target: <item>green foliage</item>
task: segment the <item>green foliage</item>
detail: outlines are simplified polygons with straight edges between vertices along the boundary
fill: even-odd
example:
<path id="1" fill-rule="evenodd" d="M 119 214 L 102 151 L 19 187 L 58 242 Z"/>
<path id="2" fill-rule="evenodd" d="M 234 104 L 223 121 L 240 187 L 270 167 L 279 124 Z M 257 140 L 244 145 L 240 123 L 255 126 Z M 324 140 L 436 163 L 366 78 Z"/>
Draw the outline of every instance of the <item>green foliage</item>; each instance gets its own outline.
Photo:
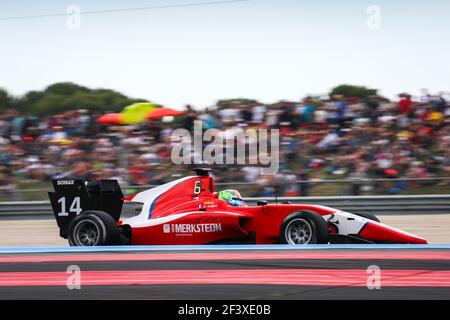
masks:
<path id="1" fill-rule="evenodd" d="M 56 83 L 49 86 L 44 91 L 31 91 L 19 98 L 11 102 L 13 107 L 22 112 L 37 115 L 54 114 L 76 109 L 85 109 L 102 112 L 120 112 L 126 106 L 132 103 L 146 100 L 132 99 L 116 91 L 105 89 L 92 89 L 68 82 L 66 83 Z M 0 111 L 3 105 L 2 96 L 2 90 L 0 90 Z"/>
<path id="2" fill-rule="evenodd" d="M 248 105 L 257 104 L 258 102 L 258 101 L 253 99 L 239 98 L 235 98 L 233 99 L 223 99 L 218 101 L 217 104 L 218 107 L 221 108 L 227 107 L 234 104 L 244 105 Z"/>
<path id="3" fill-rule="evenodd" d="M 7 92 L 7 91 L 1 88 L 0 89 L 0 112 L 11 106 L 12 99 Z"/>
<path id="4" fill-rule="evenodd" d="M 72 83 L 68 82 L 65 82 L 61 83 L 56 83 L 49 86 L 43 91 L 48 94 L 63 95 L 71 95 L 76 94 L 81 92 L 83 93 L 87 93 L 90 91 L 88 88 Z"/>
<path id="5" fill-rule="evenodd" d="M 332 97 L 335 95 L 341 95 L 346 98 L 352 97 L 357 98 L 364 98 L 370 96 L 376 95 L 378 90 L 374 89 L 370 89 L 363 86 L 358 86 L 343 84 L 333 88 L 329 95 Z"/>

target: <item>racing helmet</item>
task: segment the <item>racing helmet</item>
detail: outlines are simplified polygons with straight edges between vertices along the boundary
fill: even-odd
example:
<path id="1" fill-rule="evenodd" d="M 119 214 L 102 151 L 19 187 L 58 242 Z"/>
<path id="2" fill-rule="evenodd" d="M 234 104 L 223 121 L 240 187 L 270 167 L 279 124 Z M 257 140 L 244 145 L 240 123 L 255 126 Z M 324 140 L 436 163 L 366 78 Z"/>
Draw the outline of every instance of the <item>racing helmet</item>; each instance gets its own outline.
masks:
<path id="1" fill-rule="evenodd" d="M 224 190 L 219 192 L 218 199 L 227 201 L 230 205 L 240 207 L 245 206 L 245 203 L 242 197 L 238 191 L 233 189 L 227 189 L 229 190 Z"/>

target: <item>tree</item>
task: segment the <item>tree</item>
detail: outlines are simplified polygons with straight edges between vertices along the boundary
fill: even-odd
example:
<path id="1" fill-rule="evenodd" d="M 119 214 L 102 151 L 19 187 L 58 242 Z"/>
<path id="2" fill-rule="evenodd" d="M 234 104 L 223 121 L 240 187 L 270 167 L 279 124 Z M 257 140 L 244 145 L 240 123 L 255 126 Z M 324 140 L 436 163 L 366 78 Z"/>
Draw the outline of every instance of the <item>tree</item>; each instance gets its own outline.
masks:
<path id="1" fill-rule="evenodd" d="M 220 109 L 221 108 L 227 107 L 234 104 L 245 105 L 251 105 L 256 104 L 259 102 L 257 100 L 244 98 L 236 98 L 232 99 L 224 99 L 217 101 L 217 105 Z"/>
<path id="2" fill-rule="evenodd" d="M 106 112 L 119 112 L 126 106 L 135 102 L 146 101 L 142 99 L 133 99 L 113 90 L 103 89 L 92 89 L 68 82 L 56 83 L 49 86 L 44 91 L 31 91 L 27 93 L 22 97 L 15 99 L 10 98 L 6 91 L 0 90 L 0 109 L 8 103 L 19 111 L 25 113 L 36 115 L 54 114 L 76 109 L 88 109 L 93 111 Z"/>
<path id="3" fill-rule="evenodd" d="M 1 88 L 0 89 L 0 112 L 11 106 L 12 100 L 7 91 Z"/>
<path id="4" fill-rule="evenodd" d="M 88 88 L 69 82 L 62 82 L 60 83 L 56 83 L 51 85 L 46 88 L 44 92 L 49 94 L 64 95 L 70 95 L 82 92 L 87 94 L 90 90 Z"/>
<path id="5" fill-rule="evenodd" d="M 358 86 L 343 84 L 333 88 L 329 94 L 330 98 L 336 95 L 341 95 L 346 98 L 352 97 L 357 98 L 364 98 L 370 96 L 376 95 L 377 93 L 377 89 L 370 89 L 363 86 Z"/>

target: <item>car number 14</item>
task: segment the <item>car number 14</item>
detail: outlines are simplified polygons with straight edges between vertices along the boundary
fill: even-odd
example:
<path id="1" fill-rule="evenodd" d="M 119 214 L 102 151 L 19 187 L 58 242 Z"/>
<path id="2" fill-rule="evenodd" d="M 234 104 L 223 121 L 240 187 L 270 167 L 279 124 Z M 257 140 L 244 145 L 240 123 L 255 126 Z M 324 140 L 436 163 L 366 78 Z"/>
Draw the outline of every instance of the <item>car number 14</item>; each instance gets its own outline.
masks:
<path id="1" fill-rule="evenodd" d="M 71 212 L 77 213 L 75 214 L 78 215 L 80 214 L 82 210 L 80 204 L 80 197 L 75 197 L 72 202 L 69 209 L 69 212 L 67 212 L 66 203 L 66 197 L 62 197 L 58 199 L 58 204 L 62 205 L 61 206 L 61 211 L 58 212 L 58 216 L 68 216 L 70 211 Z"/>

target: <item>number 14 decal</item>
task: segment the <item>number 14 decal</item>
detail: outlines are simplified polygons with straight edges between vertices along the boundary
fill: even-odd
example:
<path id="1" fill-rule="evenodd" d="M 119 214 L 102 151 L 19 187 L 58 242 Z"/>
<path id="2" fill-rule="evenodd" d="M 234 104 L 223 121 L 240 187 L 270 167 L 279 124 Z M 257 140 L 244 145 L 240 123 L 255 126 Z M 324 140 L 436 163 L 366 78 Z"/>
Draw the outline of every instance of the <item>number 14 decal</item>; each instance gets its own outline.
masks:
<path id="1" fill-rule="evenodd" d="M 67 213 L 66 206 L 66 199 L 65 197 L 61 197 L 60 199 L 59 197 L 58 203 L 61 204 L 61 210 L 62 211 L 58 212 L 58 216 L 68 216 L 70 211 L 71 212 L 75 212 L 77 216 L 79 214 L 80 214 L 82 210 L 80 204 L 80 197 L 75 197 L 71 204 L 68 212 Z"/>

